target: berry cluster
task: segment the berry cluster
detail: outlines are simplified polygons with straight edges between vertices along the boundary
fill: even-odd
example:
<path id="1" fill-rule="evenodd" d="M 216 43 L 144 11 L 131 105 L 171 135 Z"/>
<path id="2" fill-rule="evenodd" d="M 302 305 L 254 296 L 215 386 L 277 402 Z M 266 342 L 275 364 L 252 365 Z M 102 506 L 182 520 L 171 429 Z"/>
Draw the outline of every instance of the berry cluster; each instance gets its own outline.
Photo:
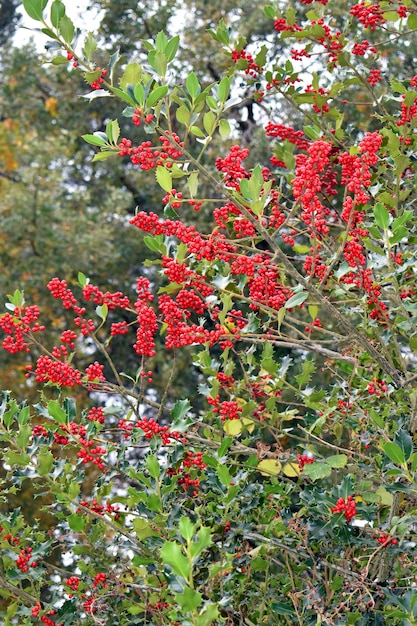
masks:
<path id="1" fill-rule="evenodd" d="M 7 335 L 3 340 L 2 344 L 4 349 L 10 353 L 14 354 L 20 351 L 24 351 L 29 352 L 28 344 L 26 340 L 29 333 L 45 331 L 45 326 L 39 325 L 37 321 L 39 314 L 39 308 L 36 306 L 30 306 L 28 307 L 15 307 L 13 315 L 6 313 L 0 316 L 0 329 Z"/>
<path id="2" fill-rule="evenodd" d="M 104 366 L 95 361 L 95 362 L 87 367 L 86 368 L 85 373 L 89 381 L 104 381 L 105 379 L 103 372 Z"/>
<path id="3" fill-rule="evenodd" d="M 333 513 L 343 513 L 345 517 L 347 522 L 350 522 L 353 517 L 357 514 L 356 503 L 353 497 L 353 496 L 349 495 L 345 500 L 342 496 L 337 501 L 335 506 L 330 508 Z"/>
<path id="4" fill-rule="evenodd" d="M 202 460 L 203 453 L 194 453 L 188 450 L 181 464 L 177 469 L 171 468 L 167 470 L 168 476 L 178 475 L 178 485 L 182 486 L 185 492 L 188 492 L 189 488 L 192 492 L 191 496 L 197 497 L 198 491 L 200 487 L 200 478 L 192 478 L 190 472 L 184 470 L 190 469 L 194 467 L 201 471 L 202 471 L 208 466 Z"/>
<path id="5" fill-rule="evenodd" d="M 356 17 L 358 20 L 365 28 L 369 28 L 373 31 L 375 30 L 376 26 L 383 25 L 386 21 L 383 16 L 383 11 L 379 3 L 374 5 L 367 2 L 361 2 L 353 6 L 350 10 L 350 14 Z"/>
<path id="6" fill-rule="evenodd" d="M 328 142 L 320 140 L 311 144 L 307 151 L 307 155 L 302 154 L 296 155 L 296 175 L 292 182 L 294 198 L 299 201 L 302 207 L 302 212 L 301 217 L 307 226 L 312 235 L 315 240 L 315 233 L 326 234 L 330 231 L 326 219 L 330 212 L 321 202 L 318 195 L 322 189 L 323 184 L 322 175 L 326 170 L 330 163 L 330 156 L 332 149 L 332 145 Z"/>
<path id="7" fill-rule="evenodd" d="M 96 575 L 93 582 L 93 587 L 96 587 L 100 585 L 104 588 L 107 587 L 106 580 L 107 576 L 106 573 L 102 572 L 97 574 Z"/>
<path id="8" fill-rule="evenodd" d="M 369 383 L 367 389 L 369 394 L 379 397 L 388 391 L 388 387 L 385 381 L 383 380 L 374 379 L 374 380 Z"/>
<path id="9" fill-rule="evenodd" d="M 23 548 L 20 552 L 16 562 L 17 567 L 24 573 L 28 571 L 29 567 L 36 568 L 39 564 L 35 561 L 31 562 L 32 556 L 32 550 L 31 546 L 26 548 Z"/>
<path id="10" fill-rule="evenodd" d="M 53 620 L 48 617 L 48 615 L 51 616 L 55 615 L 55 611 L 56 610 L 52 609 L 47 613 L 49 614 L 41 616 L 40 620 L 46 625 L 44 626 L 56 626 L 56 624 Z M 38 601 L 35 606 L 31 609 L 31 612 L 33 617 L 39 617 L 39 614 L 41 609 L 41 605 L 39 601 Z"/>
<path id="11" fill-rule="evenodd" d="M 104 83 L 106 75 L 107 75 L 107 70 L 104 69 L 100 70 L 99 69 L 96 71 L 101 71 L 100 76 L 91 83 L 91 87 L 93 90 L 97 90 L 101 89 Z"/>
<path id="12" fill-rule="evenodd" d="M 105 465 L 101 457 L 108 451 L 106 449 L 100 446 L 94 446 L 94 441 L 87 441 L 80 437 L 80 442 L 82 447 L 76 456 L 85 464 L 90 463 L 90 462 L 97 466 L 99 470 L 105 471 Z"/>
<path id="13" fill-rule="evenodd" d="M 367 80 L 367 82 L 371 84 L 373 88 L 377 83 L 382 81 L 381 71 L 378 69 L 373 69 L 372 71 L 371 69 Z"/>
<path id="14" fill-rule="evenodd" d="M 382 532 L 382 533 L 378 534 L 374 534 L 374 538 L 376 538 L 377 542 L 381 544 L 384 548 L 385 547 L 391 544 L 392 545 L 397 545 L 398 541 L 395 537 L 393 538 L 388 534 Z"/>
<path id="15" fill-rule="evenodd" d="M 141 109 L 135 107 L 134 112 L 134 113 L 132 117 L 132 121 L 134 125 L 139 126 L 141 125 L 141 121 L 144 113 Z M 146 124 L 148 124 L 154 119 L 154 115 L 153 114 L 149 114 L 143 117 Z"/>
<path id="16" fill-rule="evenodd" d="M 109 292 L 103 292 L 95 285 L 88 283 L 83 288 L 83 298 L 87 301 L 93 301 L 94 304 L 107 306 L 110 311 L 117 307 L 123 309 L 129 308 L 130 304 L 129 298 L 119 291 L 113 293 Z"/>
<path id="17" fill-rule="evenodd" d="M 69 586 L 72 591 L 76 591 L 78 589 L 79 585 L 79 578 L 76 576 L 72 576 L 65 580 L 64 579 L 64 583 Z"/>
<path id="18" fill-rule="evenodd" d="M 133 164 L 138 166 L 143 170 L 149 170 L 163 165 L 168 168 L 172 167 L 174 161 L 182 156 L 182 151 L 183 143 L 177 134 L 166 131 L 165 135 L 159 137 L 161 148 L 154 147 L 150 141 L 146 141 L 136 147 L 132 147 L 132 141 L 123 137 L 119 145 L 119 157 L 128 156 Z"/>
<path id="19" fill-rule="evenodd" d="M 313 456 L 311 455 L 305 455 L 297 454 L 298 466 L 301 471 L 305 465 L 313 463 L 315 460 Z"/>
<path id="20" fill-rule="evenodd" d="M 215 164 L 217 170 L 223 174 L 223 181 L 225 186 L 234 189 L 239 190 L 239 186 L 241 179 L 250 178 L 250 174 L 242 165 L 242 161 L 248 157 L 250 151 L 246 148 L 241 148 L 238 144 L 231 147 L 229 154 L 223 158 L 219 157 L 216 159 Z"/>
<path id="21" fill-rule="evenodd" d="M 105 420 L 103 408 L 101 407 L 92 407 L 87 414 L 87 419 L 91 421 L 95 421 L 101 424 L 103 424 Z"/>
<path id="22" fill-rule="evenodd" d="M 263 68 L 256 63 L 252 55 L 248 53 L 243 49 L 239 50 L 234 49 L 231 54 L 231 58 L 235 64 L 242 59 L 245 63 L 246 67 L 245 70 L 245 74 L 255 79 L 259 77 L 259 75 L 263 73 Z"/>
<path id="23" fill-rule="evenodd" d="M 373 46 L 371 46 L 370 42 L 367 40 L 363 40 L 363 41 L 355 43 L 351 51 L 353 55 L 359 56 L 363 56 L 368 52 L 375 54 L 377 53 L 377 49 Z"/>
<path id="24" fill-rule="evenodd" d="M 299 150 L 307 150 L 310 144 L 310 143 L 306 138 L 302 130 L 295 130 L 293 127 L 275 123 L 269 121 L 265 127 L 266 136 L 271 137 L 278 138 L 282 141 L 286 140 L 295 145 L 296 145 Z"/>
<path id="25" fill-rule="evenodd" d="M 135 424 L 135 427 L 142 429 L 144 432 L 144 437 L 150 440 L 157 436 L 161 438 L 163 445 L 167 445 L 174 440 L 186 443 L 186 438 L 182 434 L 177 431 L 170 431 L 167 425 L 163 426 L 159 425 L 153 418 L 148 418 L 144 417 Z M 119 423 L 119 427 L 121 427 L 120 422 Z"/>

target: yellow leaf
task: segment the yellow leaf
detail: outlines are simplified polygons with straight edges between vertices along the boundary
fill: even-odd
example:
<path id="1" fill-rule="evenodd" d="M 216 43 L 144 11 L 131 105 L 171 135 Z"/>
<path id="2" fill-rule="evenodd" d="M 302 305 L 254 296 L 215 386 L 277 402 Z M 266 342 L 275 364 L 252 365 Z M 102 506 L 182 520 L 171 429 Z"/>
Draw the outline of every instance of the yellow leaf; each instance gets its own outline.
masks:
<path id="1" fill-rule="evenodd" d="M 393 495 L 386 490 L 383 486 L 381 486 L 376 490 L 376 494 L 380 497 L 380 503 L 384 505 L 391 506 L 393 501 Z"/>
<path id="2" fill-rule="evenodd" d="M 234 436 L 240 434 L 242 430 L 243 426 L 242 421 L 239 419 L 236 419 L 232 420 L 228 420 L 224 422 L 223 428 L 225 432 L 227 435 Z"/>
<path id="3" fill-rule="evenodd" d="M 274 476 L 278 474 L 281 470 L 282 465 L 278 460 L 274 459 L 264 459 L 258 463 L 257 467 L 263 476 Z"/>
<path id="4" fill-rule="evenodd" d="M 253 432 L 255 428 L 255 424 L 253 420 L 249 418 L 242 418 L 242 422 L 243 426 L 245 426 L 249 433 L 251 433 Z"/>
<path id="5" fill-rule="evenodd" d="M 298 463 L 290 462 L 286 464 L 285 464 L 283 468 L 283 472 L 285 476 L 290 477 L 297 477 L 301 474 L 301 469 L 299 468 Z"/>
<path id="6" fill-rule="evenodd" d="M 58 102 L 57 98 L 53 97 L 51 97 L 45 100 L 45 110 L 49 112 L 51 116 L 56 117 L 57 117 L 58 113 L 57 108 Z"/>

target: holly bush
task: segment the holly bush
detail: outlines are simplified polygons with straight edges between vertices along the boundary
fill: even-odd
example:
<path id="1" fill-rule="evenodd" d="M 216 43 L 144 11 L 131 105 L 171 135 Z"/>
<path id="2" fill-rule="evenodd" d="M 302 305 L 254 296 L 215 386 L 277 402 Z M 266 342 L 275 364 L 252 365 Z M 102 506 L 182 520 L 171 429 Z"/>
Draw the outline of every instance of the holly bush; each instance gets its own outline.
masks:
<path id="1" fill-rule="evenodd" d="M 256 50 L 223 21 L 209 32 L 226 60 L 224 76 L 207 83 L 188 67 L 175 67 L 181 37 L 160 32 L 142 44 L 148 63 L 127 62 L 114 51 L 105 68 L 94 65 L 100 46 L 91 32 L 83 40 L 60 0 L 24 0 L 24 8 L 48 39 L 48 60 L 69 74 L 83 72 L 87 100 L 110 97 L 120 103 L 120 114 L 145 129 L 150 139 L 138 145 L 121 135 L 118 120 L 108 119 L 105 132 L 83 135 L 96 152 L 92 160 L 121 159 L 125 167 L 154 172 L 162 200 L 153 212 L 138 210 L 130 222 L 151 252 L 131 293 L 108 290 L 74 268 L 73 282 L 52 276 L 47 288 L 65 312 L 66 327 L 58 328 L 55 345 L 45 345 L 41 310 L 16 289 L 0 319 L 5 351 L 26 354 L 28 390 L 38 389 L 38 404 L 18 403 L 5 390 L 1 405 L 2 464 L 6 474 L 2 489 L 0 580 L 5 624 L 174 624 L 204 626 L 219 624 L 416 624 L 417 400 L 415 367 L 417 346 L 417 293 L 415 288 L 417 75 L 413 71 L 403 78 L 389 72 L 399 59 L 385 52 L 397 42 L 409 55 L 417 27 L 417 6 L 414 0 L 351 3 L 342 9 L 334 0 L 301 0 L 294 6 L 279 2 L 264 8 L 271 36 Z M 254 102 L 267 147 L 259 163 L 251 162 L 252 140 L 243 145 L 231 111 L 244 99 Z M 179 399 L 171 390 L 183 374 L 176 361 L 184 347 L 193 351 L 195 392 Z M 112 359 L 109 348 L 115 340 L 127 344 L 137 360 L 134 371 L 119 371 Z M 170 372 L 162 393 L 155 393 L 153 364 L 160 350 Z M 294 127 L 282 123 L 279 116 L 282 101 L 294 108 Z M 38 515 L 27 515 L 24 500 L 28 488 L 38 504 Z M 209 227 L 202 229 L 198 211 L 210 214 Z M 102 357 L 85 366 L 88 353 Z"/>

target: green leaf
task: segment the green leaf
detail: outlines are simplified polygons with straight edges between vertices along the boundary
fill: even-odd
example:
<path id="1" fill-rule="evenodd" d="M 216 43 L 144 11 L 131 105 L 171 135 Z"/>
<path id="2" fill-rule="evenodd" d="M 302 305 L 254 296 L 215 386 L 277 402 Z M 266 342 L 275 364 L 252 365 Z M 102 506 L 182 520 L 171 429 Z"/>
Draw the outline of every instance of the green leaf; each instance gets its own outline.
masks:
<path id="1" fill-rule="evenodd" d="M 217 99 L 211 96 L 207 96 L 206 99 L 206 103 L 209 107 L 211 109 L 216 112 L 217 112 L 218 108 L 218 104 Z"/>
<path id="2" fill-rule="evenodd" d="M 166 72 L 167 68 L 167 58 L 165 54 L 160 50 L 151 50 L 148 55 L 148 61 L 150 65 L 161 77 L 165 77 Z"/>
<path id="3" fill-rule="evenodd" d="M 308 293 L 303 291 L 300 291 L 296 293 L 290 298 L 285 302 L 284 307 L 286 309 L 296 307 L 303 303 L 307 298 L 308 297 Z"/>
<path id="4" fill-rule="evenodd" d="M 202 130 L 197 126 L 191 126 L 190 130 L 193 135 L 200 138 L 205 138 L 205 136 Z"/>
<path id="5" fill-rule="evenodd" d="M 159 31 L 156 37 L 155 41 L 155 45 L 157 50 L 165 52 L 166 47 L 168 43 L 168 39 L 163 31 Z"/>
<path id="6" fill-rule="evenodd" d="M 158 166 L 156 172 L 156 180 L 160 187 L 165 191 L 169 193 L 172 189 L 172 179 L 171 172 L 166 169 L 166 168 L 162 166 Z"/>
<path id="7" fill-rule="evenodd" d="M 216 472 L 220 480 L 225 486 L 229 487 L 232 479 L 229 470 L 227 466 L 222 464 L 219 464 L 217 468 Z"/>
<path id="8" fill-rule="evenodd" d="M 22 426 L 26 424 L 30 421 L 30 407 L 28 406 L 24 406 L 20 411 L 18 416 L 17 419 L 19 426 Z"/>
<path id="9" fill-rule="evenodd" d="M 316 140 L 320 138 L 322 133 L 321 129 L 317 126 L 307 126 L 307 125 L 303 127 L 304 134 L 311 139 Z"/>
<path id="10" fill-rule="evenodd" d="M 92 162 L 108 160 L 106 159 L 113 157 L 117 155 L 117 152 L 110 150 L 105 150 L 107 151 L 100 152 L 95 154 L 92 160 Z"/>
<path id="11" fill-rule="evenodd" d="M 346 466 L 348 459 L 347 455 L 343 454 L 339 454 L 337 455 L 333 455 L 326 458 L 325 461 L 331 468 L 342 468 Z"/>
<path id="12" fill-rule="evenodd" d="M 19 431 L 16 437 L 16 442 L 19 448 L 24 449 L 26 449 L 26 447 L 32 434 L 32 429 L 30 424 L 24 424 L 20 426 Z"/>
<path id="13" fill-rule="evenodd" d="M 42 449 L 38 456 L 37 461 L 37 470 L 40 475 L 47 475 L 50 473 L 54 463 L 54 458 L 50 450 L 46 449 Z"/>
<path id="14" fill-rule="evenodd" d="M 218 458 L 222 458 L 225 454 L 233 442 L 233 438 L 231 437 L 225 437 L 217 452 Z"/>
<path id="15" fill-rule="evenodd" d="M 160 467 L 159 462 L 156 456 L 154 455 L 148 455 L 146 459 L 146 467 L 149 473 L 152 478 L 157 479 L 160 475 Z"/>
<path id="16" fill-rule="evenodd" d="M 206 604 L 204 608 L 199 614 L 196 623 L 197 626 L 211 626 L 216 623 L 218 623 L 219 613 L 217 605 L 210 603 L 212 604 Z"/>
<path id="17" fill-rule="evenodd" d="M 201 93 L 201 87 L 199 83 L 198 79 L 194 72 L 193 71 L 187 76 L 186 83 L 186 87 L 188 92 L 193 100 Z"/>
<path id="18" fill-rule="evenodd" d="M 304 474 L 314 481 L 324 478 L 326 478 L 330 476 L 332 472 L 332 468 L 327 463 L 319 462 L 315 462 L 310 464 L 305 465 L 303 469 L 303 474 Z"/>
<path id="19" fill-rule="evenodd" d="M 28 454 L 24 453 L 19 453 L 9 449 L 4 456 L 4 462 L 8 465 L 12 466 L 16 465 L 26 467 L 30 464 L 30 458 Z"/>
<path id="20" fill-rule="evenodd" d="M 179 524 L 179 530 L 182 536 L 187 542 L 192 540 L 193 537 L 195 533 L 195 525 L 192 523 L 190 519 L 184 516 L 183 515 L 180 519 Z"/>
<path id="21" fill-rule="evenodd" d="M 81 272 L 78 272 L 77 278 L 79 286 L 82 288 L 83 288 L 88 284 L 88 280 L 86 276 Z"/>
<path id="22" fill-rule="evenodd" d="M 89 144 L 102 147 L 108 145 L 106 140 L 102 137 L 95 134 L 85 134 L 87 135 L 82 135 L 82 138 Z"/>
<path id="23" fill-rule="evenodd" d="M 60 20 L 64 17 L 65 13 L 65 6 L 62 0 L 54 0 L 52 3 L 50 13 L 50 17 L 52 25 L 58 30 Z"/>
<path id="24" fill-rule="evenodd" d="M 266 17 L 270 19 L 274 19 L 275 15 L 275 9 L 273 6 L 269 5 L 266 5 L 263 10 Z"/>
<path id="25" fill-rule="evenodd" d="M 300 374 L 295 377 L 299 388 L 304 386 L 311 381 L 311 376 L 315 370 L 315 365 L 313 360 L 306 359 L 308 360 L 303 361 L 302 366 L 302 370 L 301 374 Z"/>
<path id="26" fill-rule="evenodd" d="M 211 533 L 209 527 L 201 527 L 198 534 L 197 539 L 191 544 L 189 548 L 191 557 L 195 559 L 207 548 L 213 543 Z"/>
<path id="27" fill-rule="evenodd" d="M 71 530 L 75 532 L 79 532 L 83 531 L 88 521 L 86 517 L 73 513 L 75 514 L 72 514 L 67 518 L 68 524 Z"/>
<path id="28" fill-rule="evenodd" d="M 98 46 L 97 42 L 94 37 L 92 32 L 89 32 L 85 40 L 83 48 L 83 52 L 88 62 L 90 62 L 92 57 Z"/>
<path id="29" fill-rule="evenodd" d="M 271 608 L 275 615 L 295 615 L 295 612 L 293 606 L 288 604 L 285 604 L 281 602 L 272 602 L 271 604 Z"/>
<path id="30" fill-rule="evenodd" d="M 203 121 L 203 126 L 208 135 L 212 135 L 213 134 L 216 127 L 216 118 L 213 112 L 212 111 L 208 111 L 204 114 Z"/>
<path id="31" fill-rule="evenodd" d="M 117 120 L 111 120 L 107 123 L 106 128 L 106 133 L 110 143 L 117 145 L 118 140 L 120 135 L 120 127 Z"/>
<path id="32" fill-rule="evenodd" d="M 189 578 L 191 567 L 189 562 L 182 552 L 180 545 L 176 542 L 166 542 L 160 550 L 163 562 L 169 565 L 176 574 L 187 580 Z"/>
<path id="33" fill-rule="evenodd" d="M 68 16 L 64 15 L 61 19 L 59 23 L 59 29 L 60 33 L 64 40 L 67 44 L 71 44 L 74 38 L 75 30 L 74 25 L 72 21 Z"/>
<path id="34" fill-rule="evenodd" d="M 191 113 L 186 106 L 180 106 L 176 111 L 176 117 L 178 121 L 182 124 L 186 126 L 188 126 L 189 123 L 191 118 Z"/>
<path id="35" fill-rule="evenodd" d="M 148 109 L 152 107 L 167 94 L 168 90 L 168 86 L 166 85 L 162 85 L 164 86 L 159 86 L 154 89 L 152 91 L 147 99 L 146 104 L 146 108 Z"/>
<path id="36" fill-rule="evenodd" d="M 137 517 L 132 521 L 132 525 L 136 535 L 138 539 L 142 541 L 147 538 L 155 535 L 155 531 L 151 527 L 151 521 L 147 519 L 141 517 Z"/>
<path id="37" fill-rule="evenodd" d="M 171 416 L 173 421 L 177 422 L 181 422 L 187 415 L 191 409 L 191 405 L 189 399 L 181 399 L 177 400 L 171 412 Z"/>
<path id="38" fill-rule="evenodd" d="M 392 223 L 392 231 L 395 232 L 413 217 L 413 211 L 409 210 L 405 210 L 403 214 L 395 219 Z"/>
<path id="39" fill-rule="evenodd" d="M 55 400 L 51 400 L 47 405 L 47 410 L 49 415 L 58 423 L 63 424 L 67 422 L 67 416 L 65 411 L 61 407 L 59 403 Z"/>
<path id="40" fill-rule="evenodd" d="M 379 227 L 385 230 L 389 227 L 389 213 L 387 208 L 379 202 L 374 206 L 374 211 L 375 221 Z"/>
<path id="41" fill-rule="evenodd" d="M 164 240 L 164 236 L 162 235 L 150 236 L 152 235 L 146 235 L 143 239 L 143 240 L 145 244 L 150 250 L 162 253 L 164 253 L 166 247 L 165 246 L 163 242 Z"/>
<path id="42" fill-rule="evenodd" d="M 10 294 L 7 295 L 9 301 L 13 306 L 14 307 L 19 307 L 23 306 L 25 302 L 24 297 L 24 292 L 17 289 L 16 289 L 12 295 Z"/>
<path id="43" fill-rule="evenodd" d="M 390 80 L 390 84 L 392 91 L 397 93 L 404 94 L 408 91 L 407 90 L 404 84 L 397 80 L 393 78 Z"/>
<path id="44" fill-rule="evenodd" d="M 184 612 L 190 612 L 195 610 L 199 607 L 202 602 L 202 595 L 198 592 L 188 587 L 187 586 L 181 594 L 175 594 L 175 601 L 177 602 Z M 197 621 L 194 623 L 199 624 Z"/>
<path id="45" fill-rule="evenodd" d="M 68 493 L 70 497 L 70 498 L 74 499 L 75 498 L 79 495 L 81 488 L 78 482 L 71 482 L 69 486 Z"/>
<path id="46" fill-rule="evenodd" d="M 43 11 L 47 4 L 48 0 L 23 0 L 23 6 L 28 16 L 37 21 L 42 21 L 43 17 Z"/>
<path id="47" fill-rule="evenodd" d="M 219 123 L 219 130 L 220 136 L 224 138 L 229 136 L 231 133 L 231 128 L 229 122 L 225 119 L 221 119 Z"/>
<path id="48" fill-rule="evenodd" d="M 387 21 L 394 22 L 399 20 L 400 18 L 397 11 L 385 11 L 387 12 L 383 12 L 382 17 Z"/>
<path id="49" fill-rule="evenodd" d="M 145 100 L 145 91 L 143 85 L 139 82 L 135 85 L 134 90 L 134 95 L 135 99 L 140 106 L 144 106 Z"/>
<path id="50" fill-rule="evenodd" d="M 199 174 L 198 171 L 193 171 L 189 176 L 187 181 L 190 194 L 192 198 L 196 196 L 197 195 L 198 187 L 198 178 Z"/>
<path id="51" fill-rule="evenodd" d="M 383 450 L 390 460 L 399 465 L 404 465 L 406 462 L 406 460 L 404 452 L 400 446 L 395 443 L 391 442 L 387 442 L 382 445 Z"/>
<path id="52" fill-rule="evenodd" d="M 55 66 L 62 65 L 67 65 L 68 63 L 68 58 L 61 55 L 57 55 L 52 59 L 51 64 Z"/>
<path id="53" fill-rule="evenodd" d="M 403 102 L 405 106 L 412 106 L 417 97 L 417 91 L 413 90 L 408 90 L 406 94 Z M 404 155 L 399 155 L 394 159 L 397 163 L 397 160 L 402 161 L 400 160 L 407 161 L 408 161 L 408 157 Z"/>
<path id="54" fill-rule="evenodd" d="M 105 304 L 101 305 L 98 305 L 95 310 L 95 311 L 97 315 L 103 322 L 107 319 L 108 311 L 108 306 Z"/>
<path id="55" fill-rule="evenodd" d="M 407 27 L 411 30 L 417 30 L 417 14 L 413 13 L 409 15 L 407 19 Z"/>
<path id="56" fill-rule="evenodd" d="M 143 73 L 143 67 L 136 62 L 132 62 L 127 64 L 125 68 L 122 76 L 119 82 L 121 88 L 124 92 L 128 85 L 137 85 L 140 81 L 140 79 Z"/>
<path id="57" fill-rule="evenodd" d="M 180 41 L 180 37 L 181 36 L 177 35 L 170 39 L 166 45 L 164 50 L 168 63 L 174 59 L 178 50 L 179 45 Z"/>
<path id="58" fill-rule="evenodd" d="M 227 100 L 229 96 L 230 90 L 231 81 L 229 77 L 224 77 L 220 82 L 218 86 L 218 97 L 221 103 L 224 104 Z"/>
<path id="59" fill-rule="evenodd" d="M 401 430 L 397 432 L 395 441 L 403 451 L 406 462 L 409 460 L 413 451 L 413 442 L 412 438 L 408 432 L 404 430 Z"/>

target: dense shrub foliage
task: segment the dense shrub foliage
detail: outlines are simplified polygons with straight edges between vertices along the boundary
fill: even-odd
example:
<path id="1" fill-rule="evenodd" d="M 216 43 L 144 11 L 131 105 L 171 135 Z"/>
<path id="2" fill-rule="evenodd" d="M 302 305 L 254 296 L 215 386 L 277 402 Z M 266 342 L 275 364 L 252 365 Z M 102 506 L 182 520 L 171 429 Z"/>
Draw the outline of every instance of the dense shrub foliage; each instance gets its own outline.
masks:
<path id="1" fill-rule="evenodd" d="M 65 313 L 57 322 L 54 345 L 42 319 L 42 307 L 26 301 L 19 288 L 10 296 L 0 320 L 5 351 L 25 354 L 28 392 L 38 388 L 39 402 L 20 404 L 4 391 L 1 406 L 1 435 L 5 480 L 2 488 L 0 585 L 6 624 L 137 624 L 210 626 L 216 624 L 415 624 L 417 617 L 416 577 L 417 401 L 415 366 L 417 345 L 416 223 L 417 69 L 398 76 L 399 57 L 409 58 L 417 28 L 417 6 L 413 0 L 339 5 L 333 0 L 302 0 L 286 8 L 283 1 L 263 9 L 271 29 L 262 46 L 253 46 L 222 20 L 210 33 L 224 59 L 225 73 L 213 83 L 188 67 L 177 69 L 180 38 L 160 32 L 142 43 L 148 62 L 127 61 L 114 51 L 105 67 L 95 35 L 80 36 L 61 0 L 24 0 L 24 8 L 48 39 L 48 60 L 71 77 L 81 71 L 85 80 L 86 116 L 89 101 L 118 102 L 120 117 L 129 120 L 132 136 L 122 136 L 118 120 L 108 118 L 104 129 L 82 137 L 96 150 L 93 162 L 118 158 L 123 167 L 153 173 L 162 193 L 151 211 L 138 207 L 129 224 L 151 252 L 130 292 L 94 282 L 74 267 L 72 280 L 52 276 L 46 288 Z M 256 124 L 263 127 L 262 150 L 256 150 L 257 137 L 241 134 L 234 113 L 243 100 L 252 103 Z M 172 390 L 184 375 L 179 354 L 192 347 L 194 389 L 180 400 Z M 132 352 L 126 371 L 114 363 L 114 342 Z M 156 390 L 154 365 L 165 361 L 169 373 Z M 295 111 L 291 127 L 279 115 L 284 102 Z M 35 516 L 24 511 L 27 492 L 39 503 Z M 136 127 L 143 128 L 149 138 L 139 144 L 132 139 Z"/>

